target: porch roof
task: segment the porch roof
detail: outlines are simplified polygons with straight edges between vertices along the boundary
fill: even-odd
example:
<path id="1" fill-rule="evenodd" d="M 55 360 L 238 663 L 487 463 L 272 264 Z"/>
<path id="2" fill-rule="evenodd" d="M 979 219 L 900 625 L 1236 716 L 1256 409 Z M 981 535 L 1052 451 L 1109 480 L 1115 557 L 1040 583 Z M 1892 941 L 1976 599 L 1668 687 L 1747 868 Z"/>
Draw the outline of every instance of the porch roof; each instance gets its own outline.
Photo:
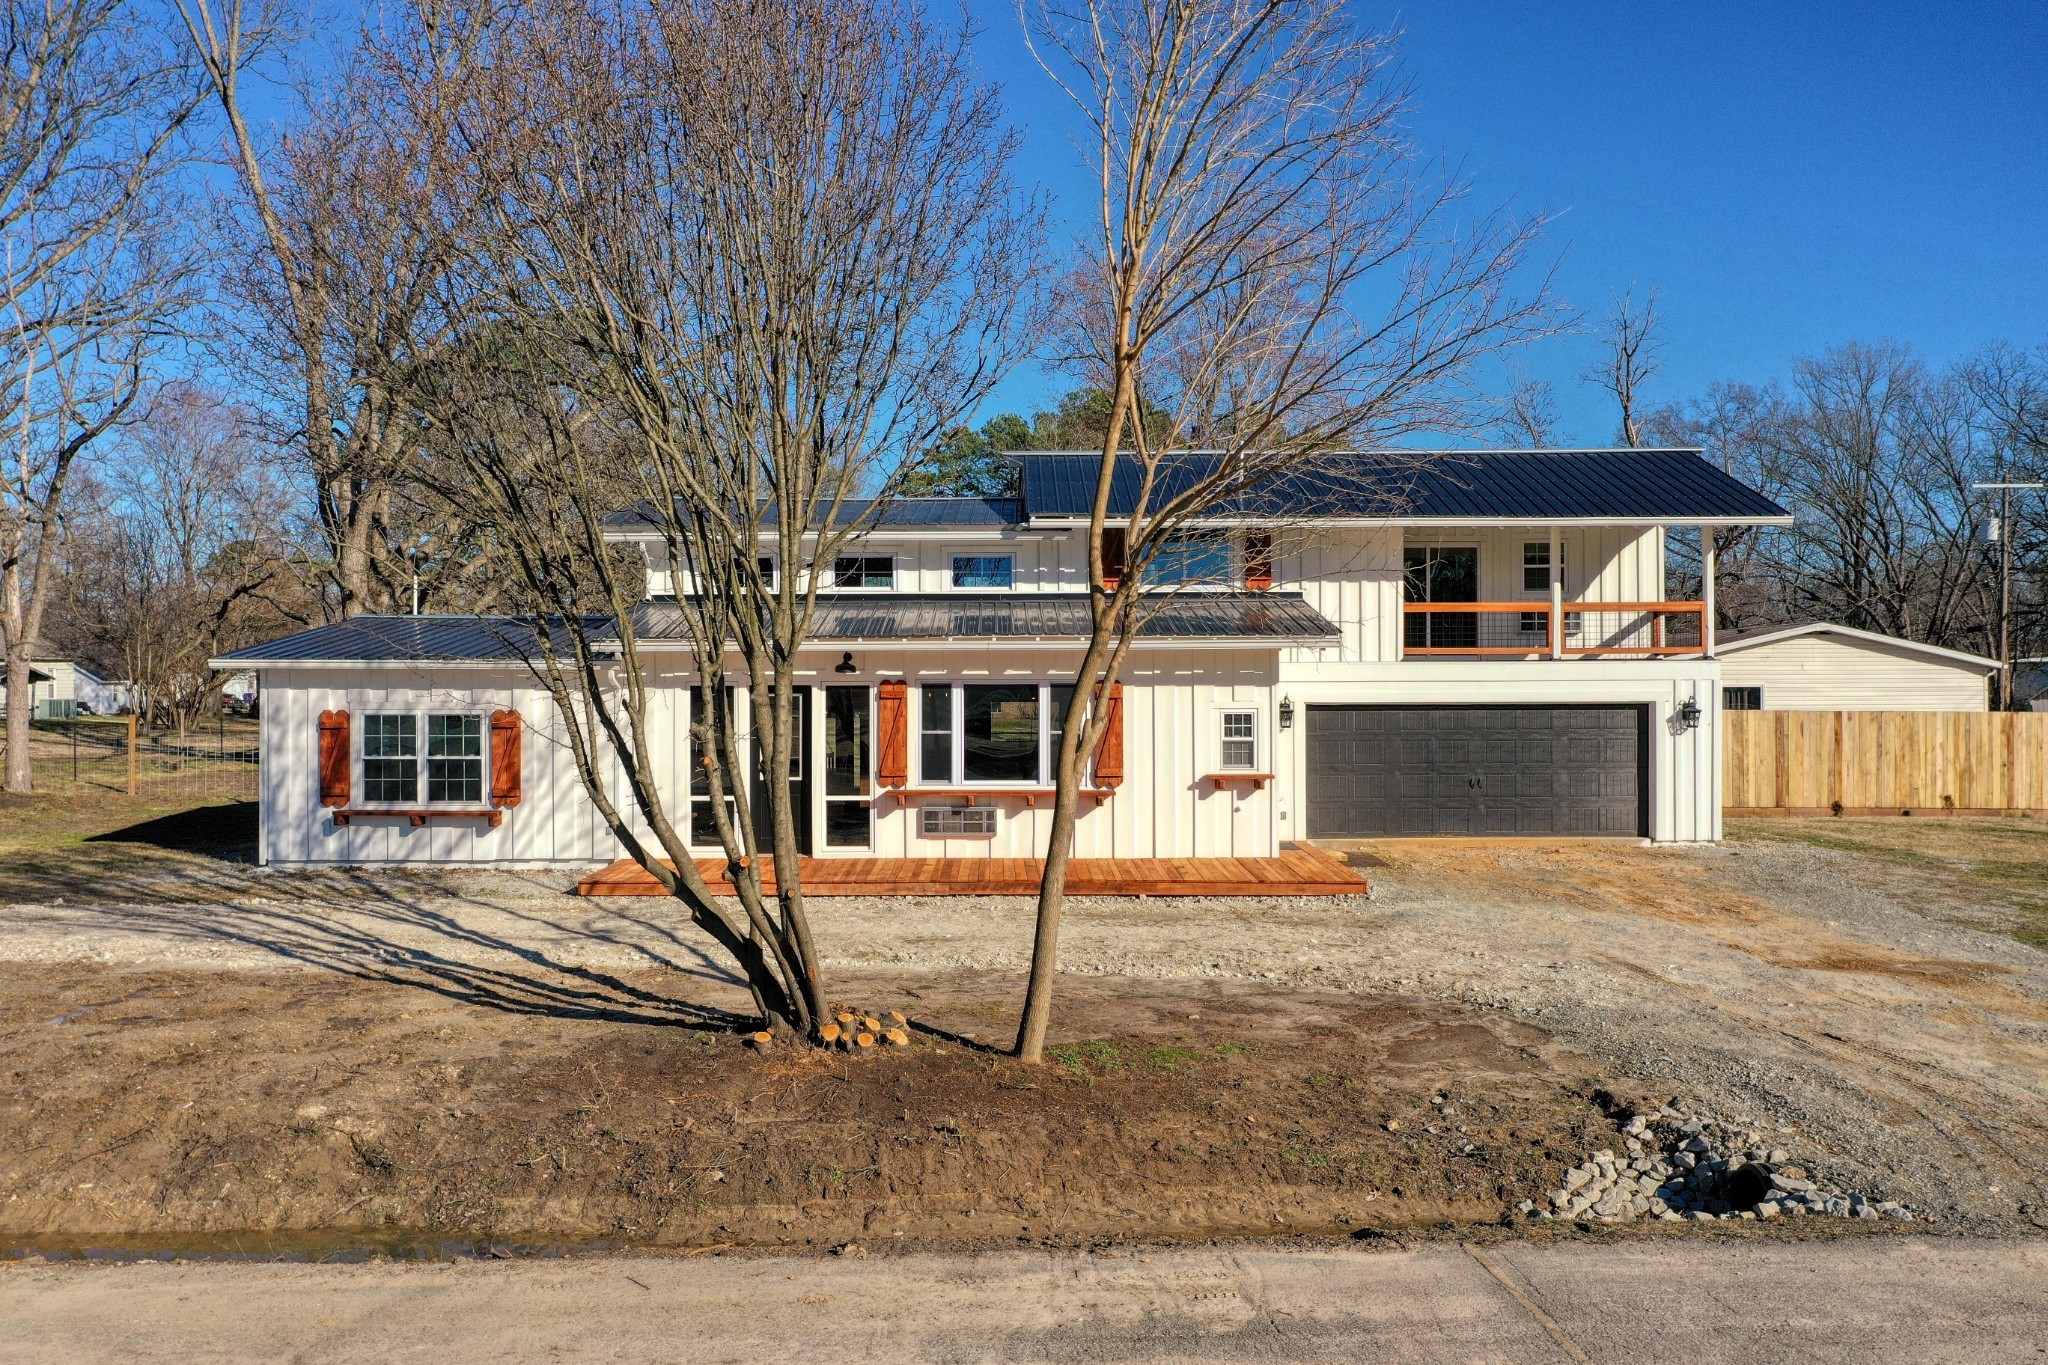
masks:
<path id="1" fill-rule="evenodd" d="M 1091 628 L 1090 601 L 1084 594 L 1018 592 L 1001 594 L 922 594 L 882 593 L 821 596 L 811 638 L 819 642 L 881 645 L 898 641 L 971 640 L 1086 640 Z M 1189 591 L 1155 595 L 1141 604 L 1140 640 L 1206 642 L 1238 640 L 1270 642 L 1276 646 L 1320 643 L 1339 639 L 1338 628 L 1296 593 Z M 686 637 L 677 605 L 658 601 L 644 604 L 636 612 L 636 629 L 643 640 Z"/>
<path id="2" fill-rule="evenodd" d="M 835 595 L 821 598 L 810 640 L 826 645 L 978 640 L 1082 642 L 1090 629 L 1089 600 L 1081 594 L 876 594 Z M 219 668 L 340 664 L 520 663 L 539 656 L 540 623 L 528 616 L 361 616 L 246 648 L 212 661 Z M 1138 637 L 1145 643 L 1262 644 L 1275 648 L 1328 643 L 1340 638 L 1337 628 L 1296 593 L 1193 591 L 1158 595 L 1146 603 Z M 689 639 L 680 606 L 671 600 L 640 603 L 633 615 L 636 638 L 646 642 L 680 642 Z M 557 620 L 548 627 L 556 651 L 570 651 L 568 633 Z M 610 618 L 586 618 L 595 635 L 610 634 Z"/>

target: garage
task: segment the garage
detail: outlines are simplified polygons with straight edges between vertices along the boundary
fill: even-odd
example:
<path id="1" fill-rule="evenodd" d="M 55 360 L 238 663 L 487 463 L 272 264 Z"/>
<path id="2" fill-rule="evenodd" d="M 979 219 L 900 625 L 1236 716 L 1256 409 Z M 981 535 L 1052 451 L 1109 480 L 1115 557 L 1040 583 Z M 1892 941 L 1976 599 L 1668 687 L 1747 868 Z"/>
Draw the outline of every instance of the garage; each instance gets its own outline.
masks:
<path id="1" fill-rule="evenodd" d="M 1307 824 L 1310 837 L 1343 838 L 1476 836 L 1641 836 L 1647 834 L 1647 709 L 1639 706 L 1309 706 L 1306 715 L 1308 770 Z"/>

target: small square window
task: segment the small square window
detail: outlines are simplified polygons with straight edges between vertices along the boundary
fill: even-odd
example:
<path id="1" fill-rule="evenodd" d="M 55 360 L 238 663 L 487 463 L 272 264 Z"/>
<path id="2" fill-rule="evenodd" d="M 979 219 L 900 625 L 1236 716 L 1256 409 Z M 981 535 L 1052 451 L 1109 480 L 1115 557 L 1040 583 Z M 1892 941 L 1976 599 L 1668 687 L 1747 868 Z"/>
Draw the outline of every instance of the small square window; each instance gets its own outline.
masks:
<path id="1" fill-rule="evenodd" d="M 1523 588 L 1525 592 L 1546 594 L 1550 591 L 1551 573 L 1550 544 L 1546 542 L 1525 542 L 1523 553 Z M 1560 553 L 1560 571 L 1562 567 L 1562 554 Z"/>
<path id="2" fill-rule="evenodd" d="M 1257 766 L 1257 732 L 1256 713 L 1251 711 L 1226 711 L 1221 713 L 1221 741 L 1220 766 L 1226 770 L 1251 770 Z"/>
<path id="3" fill-rule="evenodd" d="M 951 584 L 956 589 L 1011 589 L 1014 581 L 1014 556 L 972 556 L 956 555 L 951 558 Z"/>
<path id="4" fill-rule="evenodd" d="M 834 586 L 838 588 L 894 590 L 894 562 L 892 556 L 840 556 L 834 562 Z"/>
<path id="5" fill-rule="evenodd" d="M 1724 709 L 1732 711 L 1758 711 L 1762 709 L 1762 688 L 1758 686 L 1723 687 L 1722 693 Z"/>

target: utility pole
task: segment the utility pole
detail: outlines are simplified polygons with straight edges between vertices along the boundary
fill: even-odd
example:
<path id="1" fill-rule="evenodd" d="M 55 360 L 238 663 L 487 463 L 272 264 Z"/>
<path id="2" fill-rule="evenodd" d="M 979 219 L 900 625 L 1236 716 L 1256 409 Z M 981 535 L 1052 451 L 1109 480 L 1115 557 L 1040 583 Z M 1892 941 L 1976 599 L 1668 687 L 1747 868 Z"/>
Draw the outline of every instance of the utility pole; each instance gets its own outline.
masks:
<path id="1" fill-rule="evenodd" d="M 2006 482 L 1973 482 L 1973 489 L 2000 492 L 2000 511 L 1992 526 L 2000 545 L 2001 569 L 2001 592 L 1999 618 L 2000 652 L 2000 710 L 2011 710 L 2013 685 L 2010 631 L 2012 550 L 2010 530 L 2010 497 L 2014 490 L 2040 491 L 2048 487 L 2048 482 Z"/>

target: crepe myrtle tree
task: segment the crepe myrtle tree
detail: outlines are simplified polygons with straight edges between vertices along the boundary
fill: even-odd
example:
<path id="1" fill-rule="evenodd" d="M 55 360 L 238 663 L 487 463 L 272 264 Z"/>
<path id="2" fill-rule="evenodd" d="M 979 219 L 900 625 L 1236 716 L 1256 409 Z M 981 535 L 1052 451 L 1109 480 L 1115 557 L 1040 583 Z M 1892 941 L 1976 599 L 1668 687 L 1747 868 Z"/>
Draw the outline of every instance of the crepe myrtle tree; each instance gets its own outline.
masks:
<path id="1" fill-rule="evenodd" d="M 1042 212 L 1008 175 L 1016 140 L 968 59 L 965 30 L 935 21 L 910 0 L 804 0 L 785 6 L 705 0 L 642 8 L 575 0 L 509 12 L 477 71 L 444 92 L 495 217 L 461 276 L 474 293 L 460 307 L 474 322 L 463 365 L 445 367 L 428 445 L 451 495 L 486 514 L 533 612 L 560 622 L 538 636 L 539 675 L 554 696 L 584 787 L 620 843 L 741 965 L 758 1010 L 774 1031 L 817 1038 L 826 1010 L 800 876 L 799 812 L 788 780 L 802 728 L 794 711 L 796 666 L 838 555 L 872 528 L 918 462 L 1030 347 L 1041 316 L 1032 286 Z M 688 643 L 699 699 L 687 721 L 698 764 L 685 791 L 668 782 L 671 690 L 658 687 L 647 635 L 657 613 L 663 638 Z M 621 513 L 677 587 L 672 600 L 646 604 L 646 566 L 607 541 Z M 739 910 L 726 909 L 691 859 L 690 820 L 716 836 Z M 747 688 L 749 726 L 719 701 L 729 680 Z"/>
<path id="2" fill-rule="evenodd" d="M 1516 292 L 1540 224 L 1499 214 L 1459 215 L 1462 183 L 1420 159 L 1402 128 L 1407 94 L 1390 69 L 1395 38 L 1358 27 L 1343 0 L 1024 0 L 1020 13 L 1037 60 L 1078 109 L 1096 203 L 1068 277 L 1063 357 L 1109 400 L 1087 529 L 1092 628 L 1062 731 L 1055 801 L 1016 1055 L 1038 1061 L 1048 1026 L 1066 879 L 1082 786 L 1109 709 L 1093 700 L 1109 694 L 1156 595 L 1146 590 L 1148 568 L 1182 530 L 1246 507 L 1304 506 L 1340 474 L 1324 463 L 1334 451 L 1468 426 L 1484 406 L 1468 381 L 1481 358 L 1551 330 L 1556 316 L 1541 274 Z M 1164 412 L 1163 432 L 1138 414 Z"/>

